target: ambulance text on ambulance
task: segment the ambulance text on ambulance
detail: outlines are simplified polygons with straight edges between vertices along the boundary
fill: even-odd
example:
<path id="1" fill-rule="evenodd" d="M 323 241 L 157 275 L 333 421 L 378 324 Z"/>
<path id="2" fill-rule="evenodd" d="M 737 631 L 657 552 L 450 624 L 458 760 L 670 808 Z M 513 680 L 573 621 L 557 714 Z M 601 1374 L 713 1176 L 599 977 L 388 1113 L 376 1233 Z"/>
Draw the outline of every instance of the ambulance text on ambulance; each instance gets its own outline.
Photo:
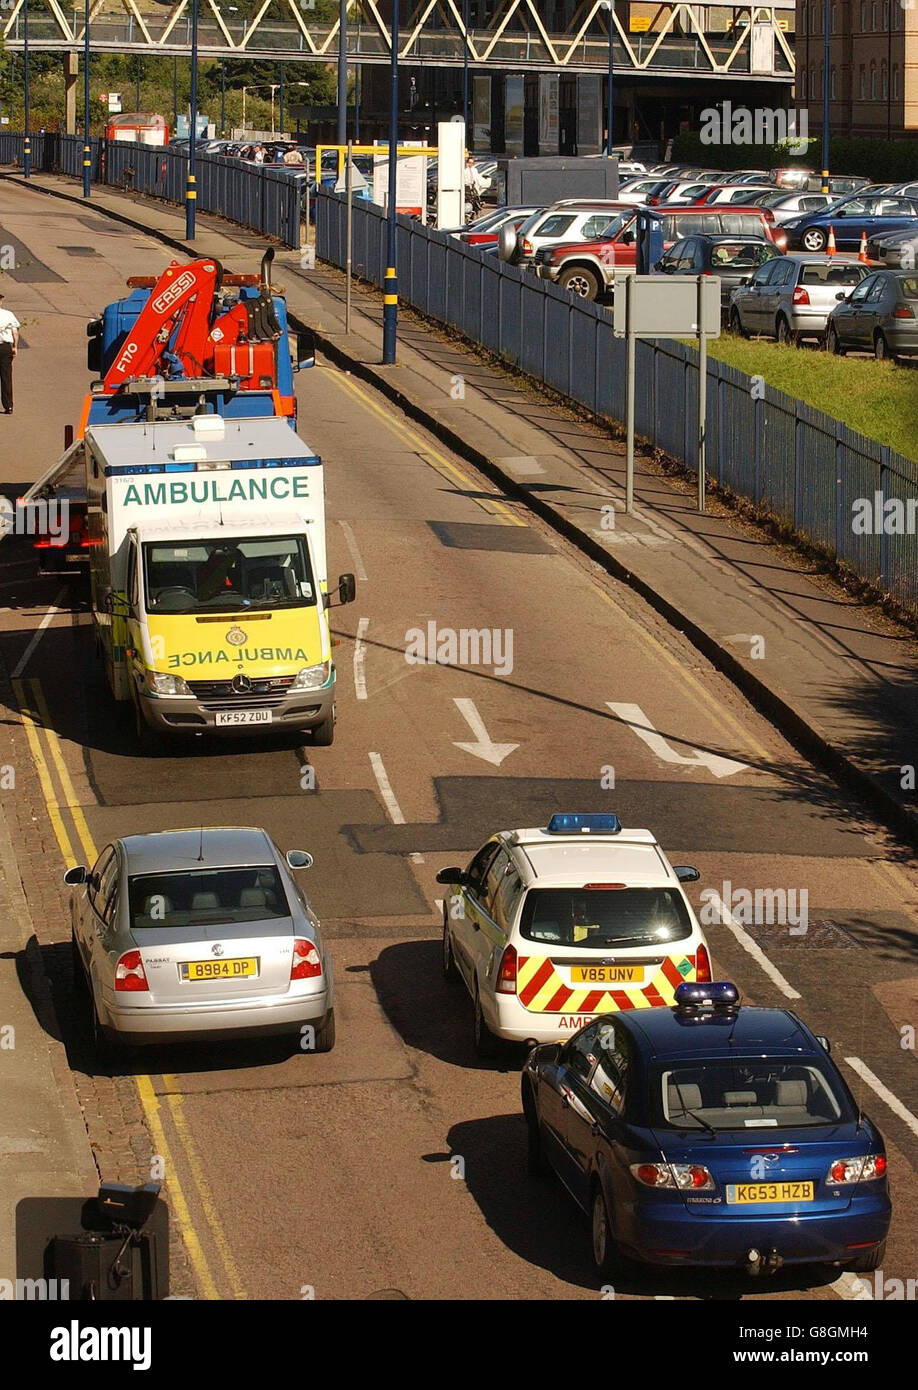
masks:
<path id="1" fill-rule="evenodd" d="M 240 663 L 245 660 L 252 662 L 296 662 L 306 666 L 311 660 L 302 648 L 288 648 L 237 649 L 231 652 L 217 651 L 190 651 L 169 656 L 167 665 L 171 668 L 209 664 L 230 663 Z"/>
<path id="2" fill-rule="evenodd" d="M 128 485 L 124 497 L 124 505 L 141 507 L 233 502 L 275 499 L 304 498 L 309 497 L 309 479 L 302 476 L 286 476 L 282 474 L 262 474 L 255 477 L 237 477 L 229 481 L 225 477 L 203 478 L 199 475 L 186 481 L 176 480 L 157 483 L 145 482 L 141 488 L 134 484 Z"/>

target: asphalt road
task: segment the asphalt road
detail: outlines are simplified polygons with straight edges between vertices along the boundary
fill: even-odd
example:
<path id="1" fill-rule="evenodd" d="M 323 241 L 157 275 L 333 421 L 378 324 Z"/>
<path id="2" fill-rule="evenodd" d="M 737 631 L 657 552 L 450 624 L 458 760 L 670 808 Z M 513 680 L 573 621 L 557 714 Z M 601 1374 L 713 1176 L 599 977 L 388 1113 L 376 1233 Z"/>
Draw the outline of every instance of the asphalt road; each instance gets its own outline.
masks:
<path id="1" fill-rule="evenodd" d="M 331 574 L 357 572 L 357 603 L 333 612 L 339 685 L 337 742 L 328 749 L 262 742 L 194 744 L 138 757 L 129 718 L 113 708 L 91 646 L 84 593 L 35 576 L 19 541 L 0 543 L 0 655 L 12 680 L 11 700 L 35 716 L 12 732 L 21 769 L 12 829 L 23 853 L 25 887 L 59 879 L 65 857 L 83 862 L 118 834 L 200 824 L 262 824 L 283 848 L 306 848 L 316 857 L 306 885 L 333 948 L 339 988 L 337 1048 L 318 1058 L 275 1044 L 146 1050 L 121 1071 L 135 1077 L 151 1155 L 164 1156 L 167 1193 L 198 1296 L 284 1299 L 358 1297 L 393 1288 L 413 1298 L 598 1298 L 586 1226 L 558 1185 L 527 1179 L 516 1065 L 489 1067 L 474 1058 L 469 1000 L 440 976 L 437 870 L 466 859 L 494 829 L 543 823 L 553 809 L 616 810 L 625 824 L 651 827 L 674 862 L 697 864 L 703 888 L 781 888 L 808 893 L 809 929 L 706 927 L 718 966 L 754 1003 L 786 1004 L 832 1040 L 833 1053 L 887 1139 L 896 1210 L 884 1275 L 914 1278 L 918 1224 L 916 1063 L 899 1030 L 915 1021 L 918 873 L 858 804 L 794 751 L 694 649 L 647 608 L 360 383 L 321 362 L 299 377 L 300 433 L 326 461 Z M 13 418 L 0 418 L 0 487 L 11 495 L 49 466 L 86 390 L 85 322 L 134 275 L 163 267 L 170 253 L 101 217 L 0 182 L 0 242 L 15 242 L 19 269 L 6 279 L 6 303 L 24 322 Z M 617 1297 L 850 1299 L 852 1276 L 786 1273 L 771 1281 L 652 1272 L 629 1275 Z M 441 629 L 496 629 L 504 659 L 470 668 L 406 662 L 408 632 L 431 623 Z M 71 992 L 64 915 L 42 919 L 40 937 L 59 1002 Z M 74 1071 L 94 1075 L 78 1022 L 67 1022 L 65 1041 Z M 35 865 L 26 854 L 36 835 L 49 849 Z M 242 252 L 234 269 L 254 269 L 254 256 Z"/>

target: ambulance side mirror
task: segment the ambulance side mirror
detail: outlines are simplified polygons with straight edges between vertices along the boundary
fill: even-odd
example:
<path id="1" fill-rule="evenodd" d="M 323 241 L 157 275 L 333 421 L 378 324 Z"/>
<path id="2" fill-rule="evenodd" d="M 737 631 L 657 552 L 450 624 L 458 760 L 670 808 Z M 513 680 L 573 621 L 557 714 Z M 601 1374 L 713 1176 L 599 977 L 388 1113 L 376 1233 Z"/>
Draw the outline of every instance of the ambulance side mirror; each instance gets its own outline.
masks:
<path id="1" fill-rule="evenodd" d="M 692 866 L 674 866 L 674 871 L 680 882 L 697 882 L 700 878 L 700 873 L 698 869 Z"/>
<path id="2" fill-rule="evenodd" d="M 339 602 L 342 606 L 352 603 L 356 597 L 356 581 L 353 573 L 346 573 L 339 576 L 339 583 L 338 588 L 339 598 Z"/>
<path id="3" fill-rule="evenodd" d="M 99 601 L 99 606 L 103 612 L 111 614 L 114 608 L 114 594 L 112 588 L 106 588 L 100 592 Z"/>

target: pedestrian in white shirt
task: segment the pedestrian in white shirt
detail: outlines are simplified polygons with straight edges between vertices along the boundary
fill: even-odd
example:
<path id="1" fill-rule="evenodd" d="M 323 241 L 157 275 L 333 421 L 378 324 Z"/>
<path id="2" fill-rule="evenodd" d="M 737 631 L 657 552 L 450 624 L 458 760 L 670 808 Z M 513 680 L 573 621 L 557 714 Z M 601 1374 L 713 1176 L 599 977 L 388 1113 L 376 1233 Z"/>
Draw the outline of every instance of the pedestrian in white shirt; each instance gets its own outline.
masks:
<path id="1" fill-rule="evenodd" d="M 0 292 L 0 403 L 5 414 L 11 414 L 13 410 L 13 396 L 12 371 L 13 359 L 18 352 L 20 323 L 14 314 L 3 307 L 4 296 Z"/>

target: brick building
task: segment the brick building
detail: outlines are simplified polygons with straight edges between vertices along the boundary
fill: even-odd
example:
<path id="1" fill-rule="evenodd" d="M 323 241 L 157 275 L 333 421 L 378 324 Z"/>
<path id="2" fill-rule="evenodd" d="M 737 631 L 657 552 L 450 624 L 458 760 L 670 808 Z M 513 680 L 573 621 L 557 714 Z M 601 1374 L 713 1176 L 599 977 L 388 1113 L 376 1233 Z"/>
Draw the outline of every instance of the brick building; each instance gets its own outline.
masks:
<path id="1" fill-rule="evenodd" d="M 869 136 L 896 139 L 918 135 L 918 8 L 915 0 L 829 0 L 830 61 L 829 66 L 831 131 L 842 136 Z M 821 129 L 823 109 L 825 10 L 824 0 L 796 0 L 796 103 L 808 109 L 811 134 Z"/>

